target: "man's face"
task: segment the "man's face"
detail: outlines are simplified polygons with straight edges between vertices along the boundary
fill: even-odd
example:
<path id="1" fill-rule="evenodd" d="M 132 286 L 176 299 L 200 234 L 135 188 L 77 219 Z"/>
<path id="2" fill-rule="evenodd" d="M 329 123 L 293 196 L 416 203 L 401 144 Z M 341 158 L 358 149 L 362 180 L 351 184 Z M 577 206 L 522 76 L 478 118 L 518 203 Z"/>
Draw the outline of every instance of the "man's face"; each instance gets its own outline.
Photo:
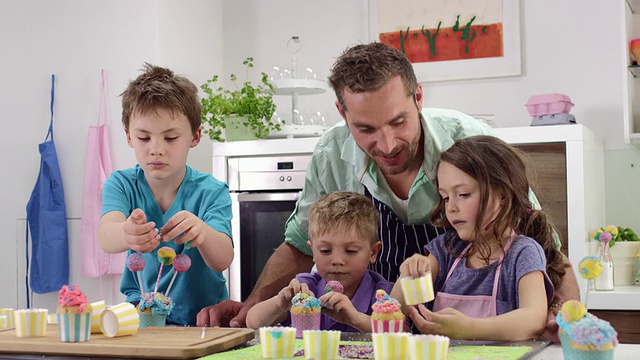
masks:
<path id="1" fill-rule="evenodd" d="M 384 175 L 398 175 L 407 171 L 411 162 L 416 156 L 421 136 L 421 127 L 418 110 L 422 104 L 422 88 L 420 83 L 417 88 L 415 99 L 407 95 L 401 78 L 398 76 L 391 79 L 380 89 L 372 92 L 354 93 L 345 88 L 343 95 L 344 103 L 347 110 L 345 111 L 337 104 L 339 111 L 345 120 L 357 144 L 378 166 Z"/>

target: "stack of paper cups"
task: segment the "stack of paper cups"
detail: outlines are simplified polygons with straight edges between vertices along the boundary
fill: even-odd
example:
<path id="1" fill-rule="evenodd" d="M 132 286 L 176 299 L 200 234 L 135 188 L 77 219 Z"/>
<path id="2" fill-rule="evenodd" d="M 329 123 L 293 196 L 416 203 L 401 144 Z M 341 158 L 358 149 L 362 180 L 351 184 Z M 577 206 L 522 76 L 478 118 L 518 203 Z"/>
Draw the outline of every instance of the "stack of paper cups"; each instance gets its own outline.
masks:
<path id="1" fill-rule="evenodd" d="M 260 327 L 259 332 L 260 342 L 263 358 L 292 358 L 293 356 L 294 344 L 296 329 L 292 327 L 279 327 Z"/>
<path id="2" fill-rule="evenodd" d="M 100 322 L 101 314 L 106 308 L 104 300 L 91 303 L 92 310 L 91 317 L 91 333 L 101 333 Z"/>
<path id="3" fill-rule="evenodd" d="M 14 322 L 16 330 L 16 337 L 41 337 L 46 335 L 47 321 L 47 317 L 48 309 L 27 309 L 25 310 L 14 310 Z"/>
<path id="4" fill-rule="evenodd" d="M 408 344 L 408 340 L 411 335 L 410 333 L 371 333 L 374 352 L 374 359 L 379 360 L 405 360 L 409 358 Z"/>
<path id="5" fill-rule="evenodd" d="M 3 326 L 0 326 L 0 329 L 7 328 L 13 328 L 14 326 L 14 309 L 10 308 L 0 308 L 0 315 L 6 316 L 6 318 Z"/>
<path id="6" fill-rule="evenodd" d="M 137 311 L 131 303 L 124 302 L 117 305 L 112 306 L 104 310 L 101 315 L 100 324 L 101 330 L 104 335 L 108 337 L 114 337 L 134 334 L 138 331 L 139 325 L 139 316 Z"/>
<path id="7" fill-rule="evenodd" d="M 304 353 L 305 359 L 326 360 L 338 359 L 338 350 L 341 332 L 339 331 L 303 330 Z"/>
<path id="8" fill-rule="evenodd" d="M 426 275 L 417 278 L 405 277 L 399 279 L 402 288 L 405 304 L 410 306 L 412 305 L 423 304 L 432 301 L 434 298 L 434 293 L 431 273 L 427 271 Z"/>

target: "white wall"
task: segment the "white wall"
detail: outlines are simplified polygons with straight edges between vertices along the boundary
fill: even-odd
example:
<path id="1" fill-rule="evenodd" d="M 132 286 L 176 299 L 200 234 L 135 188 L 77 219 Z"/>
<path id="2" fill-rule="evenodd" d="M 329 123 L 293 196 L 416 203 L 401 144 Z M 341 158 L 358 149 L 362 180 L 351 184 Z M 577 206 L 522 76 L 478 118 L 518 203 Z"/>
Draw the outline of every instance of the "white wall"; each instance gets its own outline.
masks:
<path id="1" fill-rule="evenodd" d="M 62 169 L 69 218 L 76 223 L 81 214 L 81 194 L 87 127 L 97 119 L 100 68 L 108 69 L 113 156 L 116 169 L 135 165 L 135 156 L 127 145 L 120 126 L 120 94 L 129 80 L 136 78 L 144 61 L 170 67 L 176 72 L 187 76 L 199 85 L 215 73 L 225 78 L 233 71 L 243 80 L 242 61 L 247 55 L 255 58 L 256 71 L 250 77 L 254 80 L 275 65 L 289 65 L 290 56 L 285 45 L 292 35 L 300 36 L 302 48 L 296 55 L 301 68 L 309 66 L 326 77 L 334 60 L 347 46 L 369 41 L 368 0 L 269 0 L 237 0 L 233 1 L 189 0 L 86 1 L 78 0 L 7 0 L 0 5 L 0 42 L 4 56 L 0 61 L 0 112 L 4 119 L 0 140 L 4 167 L 9 170 L 0 183 L 0 225 L 8 232 L 4 239 L 5 261 L 0 262 L 0 306 L 18 306 L 18 287 L 24 281 L 17 277 L 18 260 L 14 261 L 24 243 L 24 227 L 19 224 L 25 216 L 25 206 L 36 179 L 39 163 L 37 144 L 43 141 L 48 124 L 49 84 L 51 73 L 57 73 L 57 85 L 55 139 Z M 568 94 L 576 105 L 572 110 L 577 119 L 603 137 L 608 148 L 619 152 L 607 157 L 607 184 L 615 177 L 616 189 L 628 188 L 632 195 L 621 198 L 613 188 L 606 192 L 620 201 L 608 202 L 608 214 L 625 214 L 624 221 L 638 219 L 638 209 L 626 204 L 640 201 L 636 171 L 630 171 L 629 163 L 638 159 L 638 151 L 622 144 L 622 48 L 619 6 L 613 2 L 536 0 L 520 1 L 522 34 L 523 75 L 514 77 L 426 84 L 426 105 L 459 109 L 469 113 L 495 114 L 497 126 L 527 126 L 531 121 L 523 105 L 531 95 L 555 92 Z M 334 95 L 330 91 L 322 95 L 301 97 L 300 108 L 324 109 L 331 116 L 331 123 L 340 120 L 334 107 Z M 190 154 L 190 164 L 203 171 L 211 171 L 211 146 L 206 140 Z M 71 283 L 81 281 L 91 298 L 97 298 L 100 290 L 96 279 L 79 279 L 77 263 L 72 269 Z M 290 98 L 278 96 L 277 103 L 282 110 L 290 107 Z M 72 226 L 71 247 L 79 247 L 78 231 Z M 52 295 L 35 298 L 44 306 L 51 307 Z M 617 163 L 626 166 L 623 177 L 618 175 Z"/>

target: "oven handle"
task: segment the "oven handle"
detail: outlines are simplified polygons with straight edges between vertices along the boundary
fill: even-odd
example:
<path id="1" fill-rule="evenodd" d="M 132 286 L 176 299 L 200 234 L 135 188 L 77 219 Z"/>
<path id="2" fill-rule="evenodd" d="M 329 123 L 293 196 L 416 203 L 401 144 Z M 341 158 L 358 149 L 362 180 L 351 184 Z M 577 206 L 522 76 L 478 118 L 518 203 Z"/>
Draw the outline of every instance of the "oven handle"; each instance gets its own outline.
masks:
<path id="1" fill-rule="evenodd" d="M 300 198 L 301 191 L 296 192 L 266 193 L 252 193 L 244 192 L 238 194 L 238 202 L 248 202 L 271 201 L 296 201 Z"/>

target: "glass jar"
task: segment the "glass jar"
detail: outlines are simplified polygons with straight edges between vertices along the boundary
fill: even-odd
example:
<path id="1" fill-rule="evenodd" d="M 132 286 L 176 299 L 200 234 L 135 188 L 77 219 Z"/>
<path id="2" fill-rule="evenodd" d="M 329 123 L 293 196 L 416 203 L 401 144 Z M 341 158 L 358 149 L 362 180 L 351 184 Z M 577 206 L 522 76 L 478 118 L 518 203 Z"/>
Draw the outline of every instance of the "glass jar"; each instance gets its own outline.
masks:
<path id="1" fill-rule="evenodd" d="M 596 278 L 595 283 L 595 290 L 602 291 L 610 291 L 614 289 L 614 275 L 613 260 L 609 248 L 608 243 L 599 242 L 598 247 L 598 254 L 597 256 L 602 260 L 603 270 L 599 277 Z"/>
<path id="2" fill-rule="evenodd" d="M 634 273 L 634 283 L 636 286 L 640 286 L 640 253 L 639 251 L 636 255 L 636 260 L 633 275 Z"/>

